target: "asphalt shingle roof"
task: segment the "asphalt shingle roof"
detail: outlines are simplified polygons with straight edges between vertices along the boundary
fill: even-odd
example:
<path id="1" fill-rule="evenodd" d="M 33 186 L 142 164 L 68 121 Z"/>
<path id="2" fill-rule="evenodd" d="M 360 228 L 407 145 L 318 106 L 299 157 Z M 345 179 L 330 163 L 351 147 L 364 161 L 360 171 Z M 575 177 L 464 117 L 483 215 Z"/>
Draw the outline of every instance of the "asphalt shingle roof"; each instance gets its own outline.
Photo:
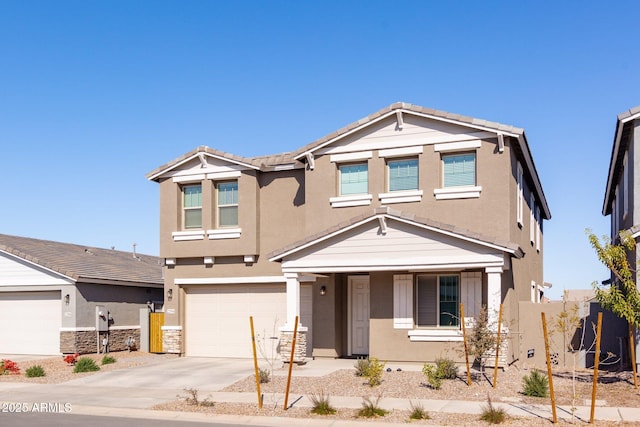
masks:
<path id="1" fill-rule="evenodd" d="M 104 280 L 136 283 L 155 284 L 163 284 L 162 269 L 159 257 L 140 254 L 121 251 L 110 249 L 105 249 L 73 244 L 0 234 L 0 250 L 14 256 L 62 274 L 77 281 L 90 282 L 94 280 L 104 281 Z"/>

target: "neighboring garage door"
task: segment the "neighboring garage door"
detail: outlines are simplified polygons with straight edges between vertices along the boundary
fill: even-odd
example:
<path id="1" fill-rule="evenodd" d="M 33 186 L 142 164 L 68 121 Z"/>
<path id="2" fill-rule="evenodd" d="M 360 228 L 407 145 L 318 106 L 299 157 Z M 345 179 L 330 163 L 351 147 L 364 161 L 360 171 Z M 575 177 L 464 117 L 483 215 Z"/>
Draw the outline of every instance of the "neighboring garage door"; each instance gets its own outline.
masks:
<path id="1" fill-rule="evenodd" d="M 249 317 L 253 315 L 255 335 L 279 336 L 278 328 L 286 323 L 286 296 L 285 285 L 234 285 L 216 285 L 186 288 L 185 321 L 185 352 L 187 356 L 252 358 L 252 353 Z"/>
<path id="2" fill-rule="evenodd" d="M 22 292 L 0 293 L 0 345 L 0 354 L 28 354 L 49 355 L 60 354 L 61 303 L 60 290 L 51 292 Z"/>

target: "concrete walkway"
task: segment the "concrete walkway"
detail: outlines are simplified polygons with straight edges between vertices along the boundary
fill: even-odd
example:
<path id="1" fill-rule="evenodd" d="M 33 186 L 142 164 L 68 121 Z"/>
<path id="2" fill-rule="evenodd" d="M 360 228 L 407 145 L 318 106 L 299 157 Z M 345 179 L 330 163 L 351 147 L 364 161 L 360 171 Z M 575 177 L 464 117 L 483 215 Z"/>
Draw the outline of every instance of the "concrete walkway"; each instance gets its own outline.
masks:
<path id="1" fill-rule="evenodd" d="M 341 427 L 362 425 L 373 426 L 378 425 L 391 426 L 395 424 L 384 422 L 288 418 L 263 416 L 255 417 L 205 414 L 148 410 L 151 406 L 172 401 L 179 395 L 185 395 L 185 388 L 198 389 L 201 398 L 208 398 L 215 402 L 239 402 L 257 404 L 257 393 L 233 393 L 220 391 L 228 385 L 253 373 L 253 363 L 245 359 L 178 358 L 174 359 L 163 359 L 144 366 L 99 373 L 60 384 L 43 384 L 8 382 L 0 382 L 0 402 L 26 403 L 30 407 L 34 404 L 48 403 L 71 404 L 71 413 L 163 419 L 182 421 L 222 422 L 230 424 L 264 426 L 300 425 Z M 413 404 L 420 404 L 428 412 L 480 414 L 487 402 L 479 401 L 431 400 L 412 400 Z M 353 367 L 353 360 L 311 360 L 304 366 L 294 366 L 294 376 L 322 376 L 338 369 L 348 369 Z M 511 416 L 540 418 L 541 422 L 550 422 L 552 415 L 550 405 L 532 405 L 521 403 L 495 402 L 494 406 L 502 408 Z M 596 407 L 595 416 L 597 420 L 619 422 L 640 423 L 640 408 L 612 407 Z M 331 395 L 331 405 L 337 408 L 361 408 L 362 397 L 335 396 Z M 408 399 L 383 398 L 378 403 L 385 409 L 411 409 Z M 289 403 L 296 407 L 312 407 L 306 396 L 290 394 Z M 590 416 L 590 406 L 575 408 L 574 417 L 588 423 Z M 264 398 L 265 405 L 277 402 L 281 406 L 284 401 L 284 394 L 266 394 Z M 558 420 L 571 420 L 570 407 L 557 407 Z M 404 370 L 420 370 L 422 365 L 412 364 L 397 365 Z M 281 370 L 276 375 L 286 375 L 288 370 Z"/>

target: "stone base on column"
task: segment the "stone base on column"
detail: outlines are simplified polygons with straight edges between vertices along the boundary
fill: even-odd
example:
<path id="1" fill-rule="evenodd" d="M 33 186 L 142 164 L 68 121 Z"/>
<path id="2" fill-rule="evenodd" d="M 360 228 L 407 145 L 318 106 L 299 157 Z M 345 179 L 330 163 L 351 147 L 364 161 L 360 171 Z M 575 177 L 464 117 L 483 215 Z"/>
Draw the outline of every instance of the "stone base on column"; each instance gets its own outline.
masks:
<path id="1" fill-rule="evenodd" d="M 302 364 L 306 362 L 307 331 L 305 327 L 304 330 L 298 330 L 297 333 L 293 360 L 295 363 Z M 289 362 L 291 358 L 291 351 L 293 336 L 293 330 L 280 330 L 280 337 L 279 354 L 283 362 Z"/>

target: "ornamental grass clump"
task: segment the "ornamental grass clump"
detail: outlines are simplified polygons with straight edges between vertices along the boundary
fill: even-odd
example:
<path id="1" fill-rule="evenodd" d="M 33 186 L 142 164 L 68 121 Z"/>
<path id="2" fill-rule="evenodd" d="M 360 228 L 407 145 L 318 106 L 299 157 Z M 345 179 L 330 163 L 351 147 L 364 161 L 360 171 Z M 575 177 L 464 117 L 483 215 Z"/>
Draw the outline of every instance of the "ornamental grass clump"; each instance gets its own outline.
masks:
<path id="1" fill-rule="evenodd" d="M 325 394 L 324 390 L 322 390 L 318 393 L 311 393 L 308 397 L 312 404 L 312 408 L 310 412 L 319 415 L 332 415 L 336 413 L 336 408 L 332 407 L 329 400 L 329 396 Z"/>
<path id="2" fill-rule="evenodd" d="M 360 377 L 365 377 L 370 365 L 370 360 L 367 358 L 358 358 L 354 365 L 355 371 L 355 376 Z"/>
<path id="3" fill-rule="evenodd" d="M 412 420 L 425 420 L 430 419 L 430 417 L 427 412 L 424 408 L 420 403 L 414 404 L 414 403 L 410 401 L 411 413 L 410 411 L 409 419 Z"/>
<path id="4" fill-rule="evenodd" d="M 81 357 L 75 364 L 73 372 L 75 373 L 92 372 L 100 370 L 100 367 L 96 364 L 94 360 L 89 357 Z"/>
<path id="5" fill-rule="evenodd" d="M 506 420 L 506 414 L 505 409 L 493 407 L 490 396 L 488 394 L 487 398 L 488 404 L 482 408 L 481 420 L 485 421 L 491 424 L 500 424 Z"/>
<path id="6" fill-rule="evenodd" d="M 47 376 L 43 367 L 39 365 L 35 365 L 26 369 L 25 373 L 26 377 L 30 378 L 37 377 L 42 377 Z"/>
<path id="7" fill-rule="evenodd" d="M 549 382 L 547 376 L 543 374 L 539 371 L 534 369 L 530 374 L 523 377 L 523 394 L 527 396 L 534 397 L 547 397 L 549 390 Z"/>
<path id="8" fill-rule="evenodd" d="M 103 365 L 112 364 L 116 362 L 117 361 L 116 358 L 111 356 L 106 355 L 102 358 L 101 363 Z"/>
<path id="9" fill-rule="evenodd" d="M 382 396 L 378 396 L 374 401 L 369 397 L 363 397 L 362 408 L 358 412 L 358 417 L 373 418 L 373 417 L 384 416 L 390 412 L 385 410 L 379 406 L 379 401 Z"/>

